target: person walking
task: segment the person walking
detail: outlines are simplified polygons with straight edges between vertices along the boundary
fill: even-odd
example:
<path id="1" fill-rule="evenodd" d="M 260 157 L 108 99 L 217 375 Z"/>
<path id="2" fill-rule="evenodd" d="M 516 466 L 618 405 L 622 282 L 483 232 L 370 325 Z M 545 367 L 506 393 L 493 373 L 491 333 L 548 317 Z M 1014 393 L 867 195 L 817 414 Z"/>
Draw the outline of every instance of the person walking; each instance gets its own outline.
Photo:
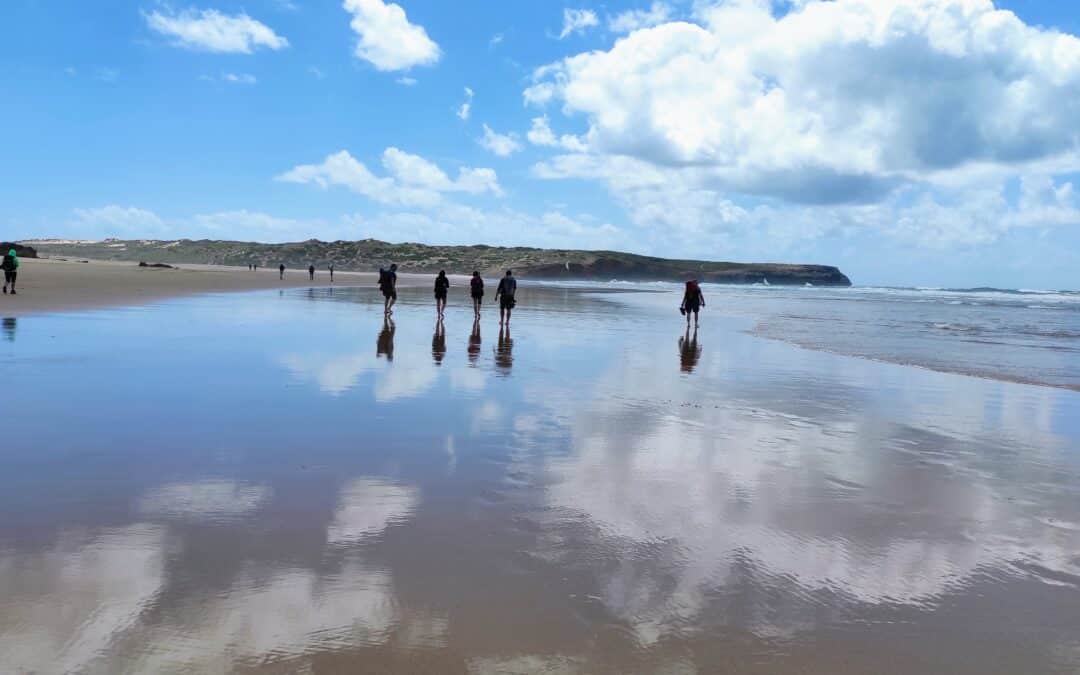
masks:
<path id="1" fill-rule="evenodd" d="M 331 262 L 328 267 L 331 284 L 332 283 L 334 282 L 334 266 Z"/>
<path id="2" fill-rule="evenodd" d="M 284 264 L 283 263 L 279 265 L 279 279 L 283 280 L 284 279 L 284 275 L 286 268 Z"/>
<path id="3" fill-rule="evenodd" d="M 17 274 L 20 266 L 20 262 L 15 248 L 11 248 L 5 256 L 0 264 L 4 272 L 4 278 L 3 293 L 8 294 L 8 286 L 10 283 L 12 295 L 17 294 L 16 287 Z"/>
<path id="4" fill-rule="evenodd" d="M 496 300 L 500 300 L 500 326 L 504 323 L 509 324 L 512 311 L 516 305 L 515 297 L 517 285 L 511 270 L 507 270 L 505 276 L 501 279 L 496 292 Z"/>
<path id="5" fill-rule="evenodd" d="M 705 300 L 699 284 L 696 280 L 691 280 L 686 282 L 684 295 L 680 310 L 686 317 L 688 327 L 690 326 L 691 318 L 693 318 L 695 327 L 699 325 L 699 312 L 705 305 Z"/>
<path id="6" fill-rule="evenodd" d="M 315 275 L 315 267 L 312 263 L 308 268 L 309 276 L 309 280 L 314 281 Z"/>
<path id="7" fill-rule="evenodd" d="M 450 283 L 446 275 L 445 270 L 440 270 L 434 282 L 434 293 L 437 309 L 437 315 L 440 320 L 444 317 Z"/>
<path id="8" fill-rule="evenodd" d="M 388 270 L 380 269 L 379 287 L 384 297 L 384 315 L 389 316 L 393 314 L 392 309 L 397 300 L 396 286 L 397 276 L 396 272 L 397 268 L 397 264 L 391 264 Z"/>
<path id="9" fill-rule="evenodd" d="M 470 283 L 470 290 L 474 311 L 474 317 L 478 320 L 480 316 L 480 312 L 482 301 L 484 294 L 484 282 L 478 271 L 474 271 Z"/>

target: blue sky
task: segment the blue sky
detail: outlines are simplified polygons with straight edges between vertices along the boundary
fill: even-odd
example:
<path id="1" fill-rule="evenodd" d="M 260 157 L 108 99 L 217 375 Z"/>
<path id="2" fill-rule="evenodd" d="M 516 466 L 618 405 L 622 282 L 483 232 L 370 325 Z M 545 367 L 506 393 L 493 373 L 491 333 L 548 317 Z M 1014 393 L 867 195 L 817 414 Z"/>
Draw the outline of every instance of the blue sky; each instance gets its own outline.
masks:
<path id="1" fill-rule="evenodd" d="M 619 249 L 664 256 L 835 264 L 865 284 L 1078 288 L 1080 263 L 1080 202 L 1073 188 L 1080 165 L 1080 11 L 1050 1 L 928 0 L 682 0 L 609 3 L 253 0 L 67 2 L 59 0 L 7 0 L 0 9 L 0 227 L 5 238 L 204 237 L 273 241 L 375 237 L 392 241 L 511 244 Z"/>

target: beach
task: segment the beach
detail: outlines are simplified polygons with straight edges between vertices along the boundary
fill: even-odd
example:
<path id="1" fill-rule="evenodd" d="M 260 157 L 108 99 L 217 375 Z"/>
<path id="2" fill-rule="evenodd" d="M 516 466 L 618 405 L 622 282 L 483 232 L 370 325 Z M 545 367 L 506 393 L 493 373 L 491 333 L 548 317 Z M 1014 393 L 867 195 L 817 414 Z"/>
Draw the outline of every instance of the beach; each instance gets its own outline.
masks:
<path id="1" fill-rule="evenodd" d="M 454 281 L 445 323 L 437 323 L 428 278 L 403 287 L 392 323 L 385 320 L 373 276 L 313 286 L 299 269 L 282 289 L 275 271 L 159 271 L 29 262 L 25 297 L 78 282 L 88 302 L 16 316 L 5 310 L 0 341 L 9 424 L 0 457 L 0 655 L 13 672 L 744 673 L 1075 673 L 1080 662 L 1080 393 L 1070 389 L 1076 372 L 1057 342 L 1024 342 L 1022 357 L 993 371 L 974 355 L 987 333 L 938 328 L 925 299 L 946 307 L 952 296 L 804 290 L 709 287 L 700 330 L 688 330 L 677 310 L 679 294 L 664 285 L 522 285 L 510 330 L 500 329 L 490 282 L 482 321 L 474 325 L 465 284 Z M 971 294 L 964 326 L 999 325 L 1002 308 Z M 864 354 L 848 354 L 833 332 L 859 335 Z M 1018 367 L 1049 381 L 1046 386 L 1008 381 Z M 1060 314 L 1054 335 L 1071 331 L 1072 314 Z M 944 371 L 946 353 L 971 373 Z M 107 287 L 115 306 L 90 304 Z M 843 331 L 815 329 L 816 316 Z"/>

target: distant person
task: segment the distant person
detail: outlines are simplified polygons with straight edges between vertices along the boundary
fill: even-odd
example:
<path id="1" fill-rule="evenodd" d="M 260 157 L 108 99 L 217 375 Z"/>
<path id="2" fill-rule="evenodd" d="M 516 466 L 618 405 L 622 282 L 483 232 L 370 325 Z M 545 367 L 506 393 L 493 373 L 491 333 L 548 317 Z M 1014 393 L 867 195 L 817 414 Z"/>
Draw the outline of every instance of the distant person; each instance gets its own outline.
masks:
<path id="1" fill-rule="evenodd" d="M 705 305 L 705 300 L 702 291 L 696 279 L 686 282 L 684 296 L 680 309 L 680 311 L 686 316 L 688 328 L 693 317 L 695 327 L 699 324 L 699 312 Z"/>
<path id="2" fill-rule="evenodd" d="M 434 282 L 434 293 L 437 309 L 437 314 L 440 320 L 444 317 L 450 283 L 446 275 L 445 270 L 440 270 Z"/>
<path id="3" fill-rule="evenodd" d="M 20 266 L 20 262 L 15 248 L 11 248 L 5 256 L 0 264 L 4 272 L 4 278 L 3 293 L 8 294 L 8 285 L 11 285 L 11 295 L 17 294 L 16 285 L 18 270 Z"/>
<path id="4" fill-rule="evenodd" d="M 334 282 L 334 265 L 331 263 L 328 267 L 331 284 L 332 283 Z"/>
<path id="5" fill-rule="evenodd" d="M 377 357 L 384 357 L 389 361 L 393 361 L 394 343 L 394 335 L 396 328 L 394 323 L 388 315 L 384 317 L 384 324 L 377 340 Z"/>
<path id="6" fill-rule="evenodd" d="M 284 275 L 286 268 L 284 264 L 283 263 L 279 265 L 279 279 L 283 280 L 284 279 Z"/>
<path id="7" fill-rule="evenodd" d="M 496 300 L 500 300 L 500 324 L 509 323 L 512 311 L 516 305 L 515 297 L 517 285 L 511 270 L 507 270 L 505 276 L 501 279 L 496 292 Z"/>
<path id="8" fill-rule="evenodd" d="M 467 351 L 468 355 L 468 359 L 471 365 L 475 365 L 479 357 L 482 345 L 479 318 L 475 319 L 469 339 Z"/>
<path id="9" fill-rule="evenodd" d="M 484 282 L 478 271 L 474 271 L 470 283 L 470 291 L 473 304 L 475 318 L 479 320 L 481 306 L 484 294 Z"/>
<path id="10" fill-rule="evenodd" d="M 379 286 L 384 298 L 384 313 L 388 316 L 392 315 L 392 310 L 397 298 L 396 288 L 397 276 L 396 272 L 397 268 L 397 264 L 391 264 L 389 268 L 385 270 L 380 268 Z"/>
<path id="11" fill-rule="evenodd" d="M 701 349 L 698 344 L 698 338 L 696 327 L 691 335 L 689 324 L 685 335 L 679 339 L 680 359 L 681 371 L 685 373 L 692 373 L 697 365 L 701 355 Z"/>
<path id="12" fill-rule="evenodd" d="M 253 271 L 257 271 L 258 266 L 256 265 L 258 264 L 255 264 L 251 267 L 253 267 Z"/>
<path id="13" fill-rule="evenodd" d="M 312 263 L 308 268 L 309 276 L 309 280 L 313 281 L 315 277 L 315 267 Z"/>
<path id="14" fill-rule="evenodd" d="M 432 341 L 432 355 L 436 365 L 441 365 L 446 353 L 446 347 L 445 330 L 443 322 L 441 318 L 437 320 L 435 330 Z"/>
<path id="15" fill-rule="evenodd" d="M 495 353 L 495 362 L 497 367 L 504 371 L 509 371 L 513 363 L 513 356 L 512 352 L 513 346 L 513 341 L 510 335 L 509 322 L 504 326 L 500 326 L 500 331 Z"/>

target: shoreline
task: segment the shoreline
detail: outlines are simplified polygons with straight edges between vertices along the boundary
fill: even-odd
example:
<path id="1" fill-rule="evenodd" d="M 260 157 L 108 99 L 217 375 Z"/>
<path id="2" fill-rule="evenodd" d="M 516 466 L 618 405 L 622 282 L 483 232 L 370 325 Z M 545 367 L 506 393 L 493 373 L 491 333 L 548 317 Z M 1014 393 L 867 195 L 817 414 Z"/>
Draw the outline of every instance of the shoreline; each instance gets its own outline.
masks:
<path id="1" fill-rule="evenodd" d="M 335 271 L 335 282 L 331 284 L 327 270 L 317 270 L 315 281 L 309 281 L 306 269 L 288 269 L 284 280 L 279 280 L 276 267 L 252 271 L 242 267 L 190 264 L 178 265 L 176 269 L 140 268 L 137 263 L 89 260 L 83 262 L 72 259 L 27 258 L 21 260 L 16 296 L 0 295 L 0 317 L 21 317 L 38 314 L 81 311 L 123 306 L 134 306 L 157 300 L 206 294 L 265 290 L 280 288 L 376 287 L 378 273 Z M 399 274 L 399 288 L 424 287 L 434 275 Z"/>

